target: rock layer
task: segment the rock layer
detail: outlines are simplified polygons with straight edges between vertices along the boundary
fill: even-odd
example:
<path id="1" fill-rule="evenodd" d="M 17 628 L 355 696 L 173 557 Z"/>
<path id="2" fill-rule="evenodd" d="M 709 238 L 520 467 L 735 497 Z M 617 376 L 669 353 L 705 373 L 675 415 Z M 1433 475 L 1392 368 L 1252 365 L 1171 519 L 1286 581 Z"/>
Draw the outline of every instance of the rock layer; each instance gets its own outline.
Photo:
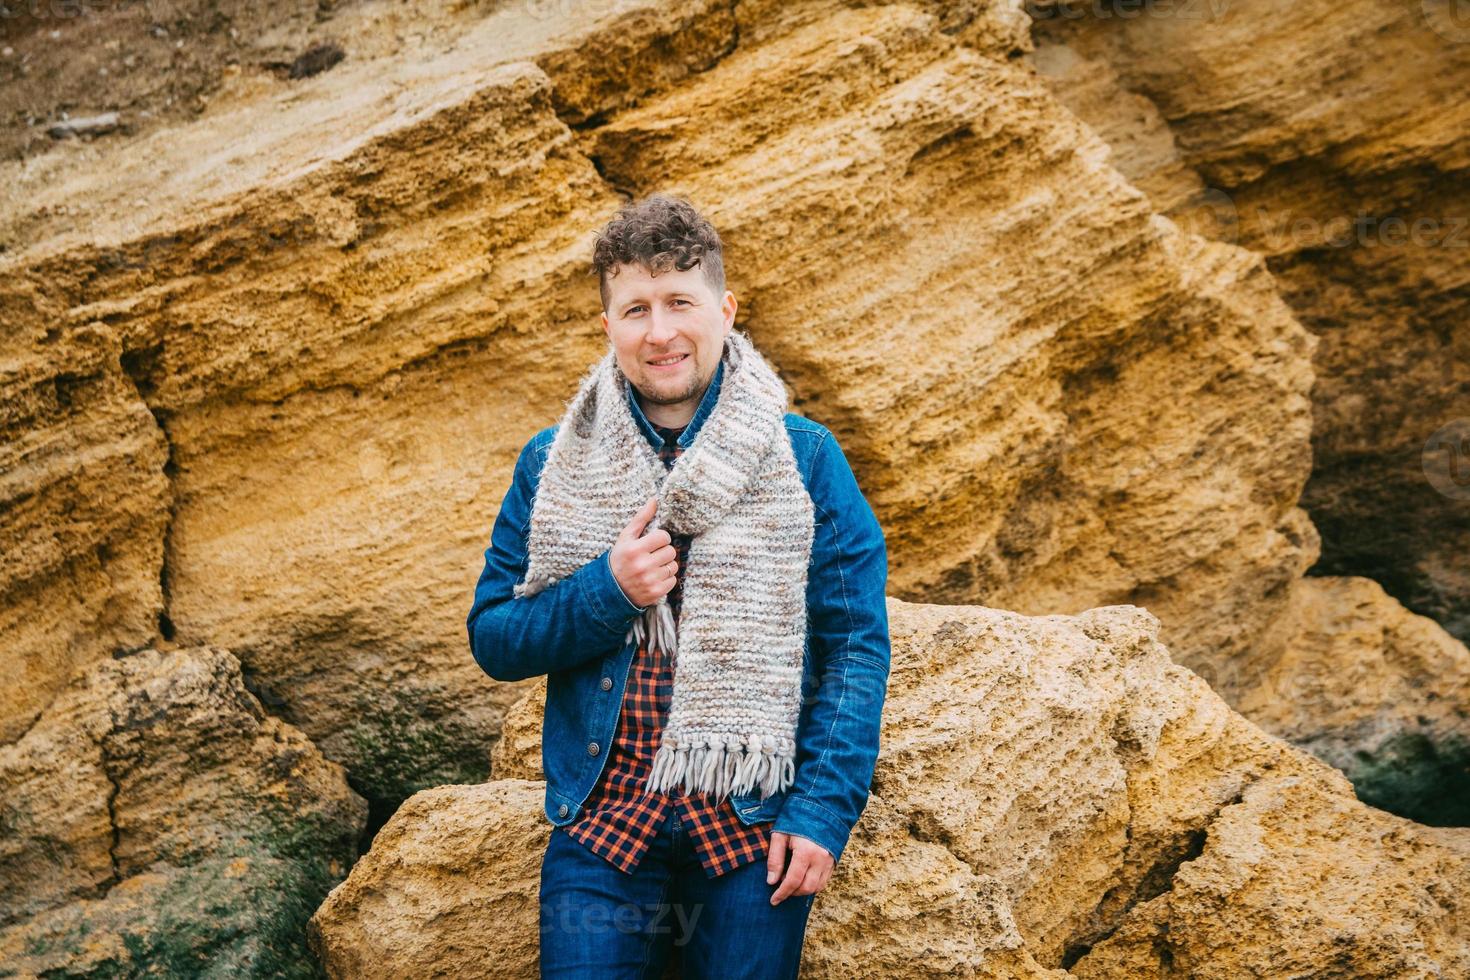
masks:
<path id="1" fill-rule="evenodd" d="M 1294 503 L 1309 472 L 1311 336 L 1294 320 L 1257 255 L 1183 234 L 1106 163 L 1107 147 L 1058 103 L 1033 73 L 950 40 L 919 8 L 888 5 L 836 11 L 757 44 L 744 44 L 708 72 L 581 135 L 607 178 L 640 193 L 671 185 L 709 202 L 726 241 L 750 331 L 791 382 L 799 409 L 835 429 L 888 533 L 891 591 L 905 599 L 985 603 L 1033 614 L 1074 611 L 1110 602 L 1139 602 L 1161 613 L 1174 655 L 1202 671 L 1246 651 L 1285 600 L 1286 586 L 1316 559 L 1316 535 Z"/>
<path id="2" fill-rule="evenodd" d="M 1470 489 L 1432 476 L 1466 468 L 1460 436 L 1470 421 L 1470 332 L 1463 328 L 1470 310 L 1470 102 L 1462 97 L 1470 78 L 1470 25 L 1444 0 L 1311 0 L 1286 7 L 1266 0 L 1121 8 L 1037 7 L 1035 62 L 1063 101 L 1108 140 L 1114 165 L 1149 196 L 1155 208 L 1199 232 L 1262 252 L 1297 318 L 1321 340 L 1314 348 L 1312 475 L 1301 500 L 1326 539 L 1317 573 L 1368 576 L 1416 613 L 1431 616 L 1463 641 L 1470 640 L 1470 586 L 1462 558 L 1470 541 Z"/>

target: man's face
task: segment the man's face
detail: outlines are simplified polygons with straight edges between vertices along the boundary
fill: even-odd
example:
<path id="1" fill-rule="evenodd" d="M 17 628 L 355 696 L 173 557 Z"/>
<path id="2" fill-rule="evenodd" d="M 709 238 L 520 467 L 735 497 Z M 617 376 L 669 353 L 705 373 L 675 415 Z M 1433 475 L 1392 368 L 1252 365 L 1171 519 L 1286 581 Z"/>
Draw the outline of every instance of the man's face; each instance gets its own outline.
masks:
<path id="1" fill-rule="evenodd" d="M 698 265 L 686 270 L 673 269 L 654 275 L 640 264 L 617 266 L 617 275 L 609 275 L 609 306 L 602 314 L 602 325 L 611 342 L 619 367 L 638 391 L 645 405 L 669 406 L 681 415 L 686 409 L 691 415 L 712 378 L 723 352 L 724 340 L 733 325 L 737 304 L 733 294 L 727 289 L 722 297 L 714 297 Z M 683 358 L 667 366 L 656 363 L 678 355 Z"/>

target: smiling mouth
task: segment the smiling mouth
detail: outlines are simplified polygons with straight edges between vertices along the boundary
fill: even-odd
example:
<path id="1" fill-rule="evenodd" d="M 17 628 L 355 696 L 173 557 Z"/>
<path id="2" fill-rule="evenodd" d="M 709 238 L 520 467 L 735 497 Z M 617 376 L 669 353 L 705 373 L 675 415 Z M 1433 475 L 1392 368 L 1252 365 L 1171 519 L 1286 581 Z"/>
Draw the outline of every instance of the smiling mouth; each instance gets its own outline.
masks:
<path id="1" fill-rule="evenodd" d="M 648 361 L 647 363 L 650 367 L 657 368 L 671 368 L 683 363 L 689 356 L 687 353 L 678 356 L 676 359 L 662 363 L 655 361 Z"/>

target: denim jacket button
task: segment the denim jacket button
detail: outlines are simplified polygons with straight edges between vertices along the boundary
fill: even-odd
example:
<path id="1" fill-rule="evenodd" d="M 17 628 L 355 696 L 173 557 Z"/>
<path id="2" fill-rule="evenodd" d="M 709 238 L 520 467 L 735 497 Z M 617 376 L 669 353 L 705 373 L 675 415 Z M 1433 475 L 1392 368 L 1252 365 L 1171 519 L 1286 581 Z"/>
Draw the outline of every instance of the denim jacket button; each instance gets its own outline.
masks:
<path id="1" fill-rule="evenodd" d="M 595 741 L 590 743 L 589 744 L 587 750 L 590 755 L 594 756 L 598 754 L 599 750 L 599 745 Z"/>
<path id="2" fill-rule="evenodd" d="M 568 812 L 568 806 L 565 804 L 561 804 L 558 809 L 558 813 L 559 817 L 565 817 Z"/>
<path id="3" fill-rule="evenodd" d="M 609 677 L 602 677 L 600 684 L 603 691 L 610 690 L 613 685 L 612 679 Z"/>

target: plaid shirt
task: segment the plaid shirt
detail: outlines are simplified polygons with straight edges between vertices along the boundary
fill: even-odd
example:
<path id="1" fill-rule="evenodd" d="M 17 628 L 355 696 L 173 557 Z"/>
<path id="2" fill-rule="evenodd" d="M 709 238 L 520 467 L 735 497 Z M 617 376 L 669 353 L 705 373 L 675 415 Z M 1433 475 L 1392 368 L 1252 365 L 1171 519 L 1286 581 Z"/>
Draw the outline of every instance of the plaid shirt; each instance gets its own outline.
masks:
<path id="1" fill-rule="evenodd" d="M 671 806 L 676 806 L 708 878 L 767 857 L 772 820 L 747 826 L 740 821 L 728 797 L 716 804 L 707 792 L 688 795 L 643 794 L 642 786 L 651 769 L 672 698 L 675 670 L 640 645 L 632 661 L 617 731 L 599 780 L 589 795 L 584 816 L 560 829 L 623 871 L 630 873 L 636 868 Z M 689 542 L 687 535 L 670 535 L 678 556 L 676 584 L 667 596 L 673 613 L 678 617 Z M 664 442 L 658 454 L 669 468 L 682 451 L 676 441 L 683 429 L 653 426 Z"/>

